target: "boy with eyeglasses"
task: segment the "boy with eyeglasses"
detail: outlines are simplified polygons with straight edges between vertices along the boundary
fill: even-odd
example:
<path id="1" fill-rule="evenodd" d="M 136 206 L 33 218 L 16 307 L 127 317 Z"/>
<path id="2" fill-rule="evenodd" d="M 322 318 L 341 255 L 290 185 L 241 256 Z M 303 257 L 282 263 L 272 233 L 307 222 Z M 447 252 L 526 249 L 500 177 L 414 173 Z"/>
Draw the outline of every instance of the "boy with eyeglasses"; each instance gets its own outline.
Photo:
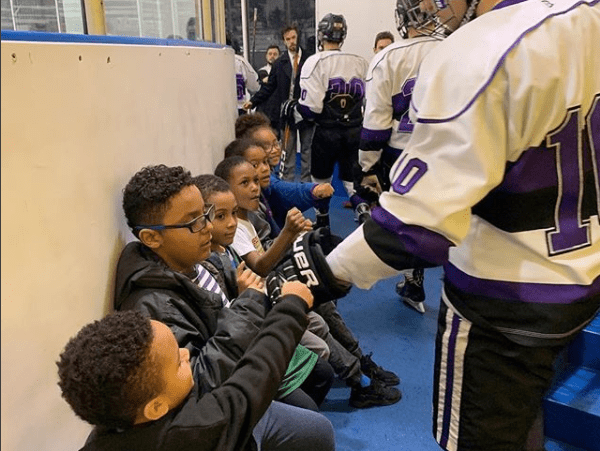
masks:
<path id="1" fill-rule="evenodd" d="M 223 308 L 222 299 L 220 295 L 199 286 L 199 264 L 210 255 L 213 209 L 206 209 L 200 192 L 193 182 L 190 172 L 181 167 L 147 166 L 135 174 L 124 189 L 123 206 L 128 225 L 138 240 L 128 244 L 120 255 L 116 273 L 114 306 L 116 310 L 137 310 L 167 325 L 173 333 L 180 347 L 188 349 L 195 381 L 200 395 L 221 386 L 232 373 L 239 360 L 259 331 L 265 315 L 262 291 L 250 288 L 244 291 L 229 308 Z M 324 418 L 313 412 L 274 402 L 255 430 L 254 437 L 266 449 L 304 449 L 289 442 L 304 437 L 300 422 L 281 421 L 288 416 L 300 418 L 318 429 L 324 425 Z"/>

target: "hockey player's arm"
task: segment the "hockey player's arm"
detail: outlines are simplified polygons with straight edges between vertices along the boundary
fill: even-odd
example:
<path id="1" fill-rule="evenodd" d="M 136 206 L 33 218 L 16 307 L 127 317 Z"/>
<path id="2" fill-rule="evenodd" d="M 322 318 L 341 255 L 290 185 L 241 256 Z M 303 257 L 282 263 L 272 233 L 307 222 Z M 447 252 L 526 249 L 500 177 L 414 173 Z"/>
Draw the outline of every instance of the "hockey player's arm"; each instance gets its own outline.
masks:
<path id="1" fill-rule="evenodd" d="M 300 79 L 300 86 L 301 92 L 297 107 L 297 110 L 304 120 L 315 120 L 323 109 L 323 101 L 325 97 L 328 82 L 319 71 L 319 67 L 314 67 L 314 62 L 309 58 L 302 68 Z"/>
<path id="2" fill-rule="evenodd" d="M 252 66 L 246 61 L 242 59 L 243 66 L 244 76 L 246 83 L 246 88 L 251 95 L 254 95 L 260 88 L 259 78 L 258 75 Z"/>
<path id="3" fill-rule="evenodd" d="M 421 227 L 405 225 L 397 222 L 397 230 L 392 231 L 382 227 L 373 220 L 369 219 L 349 236 L 330 253 L 326 259 L 333 275 L 338 279 L 352 284 L 364 289 L 370 288 L 377 281 L 397 275 L 400 270 L 418 267 L 431 267 L 440 265 L 448 260 L 448 251 L 452 243 L 442 236 L 436 233 Z M 386 215 L 384 209 L 378 208 L 371 213 L 377 216 Z"/>
<path id="4" fill-rule="evenodd" d="M 392 83 L 389 76 L 384 70 L 383 65 L 377 65 L 369 71 L 366 84 L 365 93 L 366 104 L 363 125 L 361 132 L 359 150 L 359 162 L 363 171 L 367 172 L 379 161 L 382 150 L 388 143 L 391 137 L 393 124 Z"/>
<path id="5" fill-rule="evenodd" d="M 418 226 L 405 225 L 393 219 L 389 223 L 396 225 L 396 230 L 385 229 L 372 220 L 367 221 L 340 243 L 334 240 L 330 242 L 327 234 L 323 234 L 322 229 L 300 236 L 293 244 L 291 257 L 284 264 L 292 267 L 298 279 L 307 284 L 317 299 L 323 301 L 340 298 L 346 295 L 352 285 L 365 289 L 369 288 L 377 281 L 397 275 L 400 270 L 418 267 L 431 267 L 440 265 L 448 260 L 448 252 L 452 243 L 442 236 L 436 233 Z M 389 214 L 377 207 L 374 212 L 378 219 Z M 333 248 L 331 252 L 326 247 Z"/>

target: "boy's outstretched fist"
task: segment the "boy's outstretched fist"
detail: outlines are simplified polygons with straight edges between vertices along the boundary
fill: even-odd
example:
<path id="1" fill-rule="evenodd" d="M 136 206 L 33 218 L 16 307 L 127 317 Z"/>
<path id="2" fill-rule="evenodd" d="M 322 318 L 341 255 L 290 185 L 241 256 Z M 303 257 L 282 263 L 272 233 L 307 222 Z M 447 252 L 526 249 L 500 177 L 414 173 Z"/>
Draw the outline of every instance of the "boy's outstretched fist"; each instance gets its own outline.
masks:
<path id="1" fill-rule="evenodd" d="M 312 308 L 314 300 L 313 294 L 306 284 L 299 281 L 285 281 L 281 287 L 281 293 L 282 297 L 286 295 L 295 295 L 303 299 L 309 308 Z"/>
<path id="2" fill-rule="evenodd" d="M 305 231 L 307 226 L 306 219 L 298 208 L 294 207 L 287 212 L 284 228 L 283 227 L 282 232 L 286 231 L 295 237 L 299 234 Z"/>
<path id="3" fill-rule="evenodd" d="M 313 188 L 312 193 L 313 196 L 320 199 L 325 198 L 331 197 L 333 195 L 334 191 L 334 190 L 333 186 L 329 183 L 321 183 L 323 184 L 318 184 Z"/>

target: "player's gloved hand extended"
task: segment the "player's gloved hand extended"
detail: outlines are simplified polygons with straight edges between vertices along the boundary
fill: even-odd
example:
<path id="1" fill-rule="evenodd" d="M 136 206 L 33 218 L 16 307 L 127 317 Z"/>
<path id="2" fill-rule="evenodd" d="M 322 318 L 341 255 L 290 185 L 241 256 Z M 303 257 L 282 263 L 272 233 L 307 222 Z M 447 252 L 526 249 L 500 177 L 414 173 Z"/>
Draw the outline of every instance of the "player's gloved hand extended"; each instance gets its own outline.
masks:
<path id="1" fill-rule="evenodd" d="M 291 255 L 287 258 L 275 269 L 278 274 L 288 274 L 291 268 L 294 273 L 293 277 L 307 285 L 315 297 L 314 305 L 343 297 L 350 291 L 351 285 L 336 278 L 332 273 L 326 261 L 323 245 L 330 251 L 342 240 L 330 233 L 328 228 L 323 228 L 300 235 L 294 242 L 291 251 Z"/>
<path id="2" fill-rule="evenodd" d="M 379 180 L 376 174 L 365 173 L 364 172 L 360 185 L 370 190 L 374 191 L 378 195 L 382 193 L 382 188 L 380 184 Z"/>
<path id="3" fill-rule="evenodd" d="M 294 125 L 296 123 L 296 119 L 295 114 L 298 101 L 294 99 L 291 99 L 284 101 L 281 107 L 281 112 L 280 116 L 284 124 Z"/>
<path id="4" fill-rule="evenodd" d="M 378 202 L 379 198 L 379 194 L 376 190 L 369 186 L 361 185 L 356 185 L 355 188 L 356 195 L 363 199 L 367 204 L 371 205 Z"/>
<path id="5" fill-rule="evenodd" d="M 313 236 L 311 237 L 314 243 L 319 245 L 324 254 L 324 255 L 328 255 L 336 246 L 342 242 L 342 238 L 337 235 L 331 233 L 330 227 L 323 227 L 315 230 Z"/>
<path id="6" fill-rule="evenodd" d="M 356 194 L 369 204 L 372 204 L 377 202 L 382 191 L 381 184 L 377 175 L 377 171 L 375 166 L 365 173 L 360 166 L 356 163 L 353 167 L 353 183 Z"/>

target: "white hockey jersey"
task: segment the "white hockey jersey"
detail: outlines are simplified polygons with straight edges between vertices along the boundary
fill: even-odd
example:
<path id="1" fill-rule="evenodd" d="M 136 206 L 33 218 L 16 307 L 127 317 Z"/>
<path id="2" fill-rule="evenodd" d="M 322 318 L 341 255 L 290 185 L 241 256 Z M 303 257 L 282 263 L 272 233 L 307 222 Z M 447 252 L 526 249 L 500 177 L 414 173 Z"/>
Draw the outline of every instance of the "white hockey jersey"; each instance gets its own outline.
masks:
<path id="1" fill-rule="evenodd" d="M 236 54 L 235 57 L 235 64 L 236 86 L 238 109 L 242 109 L 244 104 L 250 97 L 248 94 L 253 95 L 259 90 L 260 86 L 257 73 L 246 59 L 241 56 Z"/>
<path id="2" fill-rule="evenodd" d="M 368 62 L 360 56 L 343 52 L 338 50 L 329 50 L 312 55 L 307 59 L 302 68 L 300 79 L 301 97 L 300 95 L 298 110 L 305 119 L 313 119 L 321 126 L 358 126 L 362 120 L 362 105 L 365 92 L 365 77 L 368 66 Z"/>
<path id="3" fill-rule="evenodd" d="M 425 55 L 441 41 L 432 37 L 418 37 L 404 40 L 391 44 L 375 55 L 370 64 L 366 79 L 366 100 L 359 152 L 359 162 L 362 168 L 366 172 L 379 161 L 382 151 L 389 151 L 396 157 L 406 146 L 413 128 L 413 124 L 409 118 L 410 101 L 419 66 Z"/>
<path id="4" fill-rule="evenodd" d="M 381 208 L 372 210 L 372 220 L 359 228 L 327 257 L 335 276 L 364 288 L 415 264 L 415 254 L 431 265 L 445 264 L 444 302 L 460 314 L 476 323 L 491 324 L 514 341 L 531 344 L 548 340 L 559 342 L 582 328 L 600 308 L 600 104 L 600 0 L 504 0 L 493 10 L 457 30 L 424 58 L 412 96 L 411 118 L 415 124 L 409 143 L 391 171 L 392 188 L 380 197 Z"/>

